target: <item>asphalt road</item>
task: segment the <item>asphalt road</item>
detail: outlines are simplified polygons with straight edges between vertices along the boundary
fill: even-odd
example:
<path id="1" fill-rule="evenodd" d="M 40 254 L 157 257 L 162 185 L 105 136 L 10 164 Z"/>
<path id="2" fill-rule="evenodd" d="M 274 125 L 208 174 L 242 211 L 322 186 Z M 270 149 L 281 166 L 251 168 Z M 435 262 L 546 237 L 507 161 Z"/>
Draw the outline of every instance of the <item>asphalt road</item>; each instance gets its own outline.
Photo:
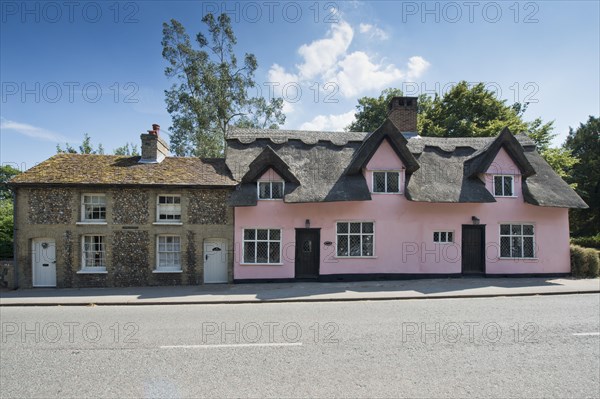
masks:
<path id="1" fill-rule="evenodd" d="M 0 390 L 2 398 L 103 397 L 391 397 L 561 397 L 600 397 L 600 295 L 579 295 L 501 298 L 386 301 L 334 303 L 303 303 L 220 305 L 1 308 Z"/>

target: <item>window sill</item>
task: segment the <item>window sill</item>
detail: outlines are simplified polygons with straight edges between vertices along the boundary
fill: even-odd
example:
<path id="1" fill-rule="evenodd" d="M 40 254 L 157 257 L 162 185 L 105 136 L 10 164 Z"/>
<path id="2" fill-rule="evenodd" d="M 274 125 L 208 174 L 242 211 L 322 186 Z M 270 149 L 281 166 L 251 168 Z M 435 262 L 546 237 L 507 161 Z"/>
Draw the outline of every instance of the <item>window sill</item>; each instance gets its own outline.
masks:
<path id="1" fill-rule="evenodd" d="M 518 198 L 518 196 L 502 196 L 494 195 L 494 198 Z"/>
<path id="2" fill-rule="evenodd" d="M 281 263 L 240 263 L 240 266 L 282 266 L 285 264 Z"/>
<path id="3" fill-rule="evenodd" d="M 283 201 L 283 198 L 259 198 L 256 200 L 261 201 Z"/>
<path id="4" fill-rule="evenodd" d="M 380 195 L 401 195 L 404 193 L 400 192 L 371 192 L 371 194 Z"/>
<path id="5" fill-rule="evenodd" d="M 536 257 L 535 258 L 527 257 L 500 257 L 497 259 L 502 260 L 529 260 L 536 261 L 540 259 Z"/>
<path id="6" fill-rule="evenodd" d="M 163 270 L 155 269 L 151 272 L 154 274 L 161 274 L 178 273 L 182 273 L 184 272 L 180 269 L 176 269 L 168 270 L 169 269 Z"/>
<path id="7" fill-rule="evenodd" d="M 373 259 L 377 259 L 377 256 L 334 256 L 335 259 Z"/>
<path id="8" fill-rule="evenodd" d="M 76 225 L 105 225 L 109 224 L 105 221 L 79 221 L 81 222 L 76 222 Z"/>
<path id="9" fill-rule="evenodd" d="M 181 222 L 154 222 L 151 224 L 156 225 L 160 225 L 181 226 L 184 224 Z"/>
<path id="10" fill-rule="evenodd" d="M 76 272 L 76 274 L 108 274 L 107 270 L 104 268 L 97 268 L 100 270 L 95 270 L 91 269 L 87 268 L 89 269 L 81 269 Z"/>

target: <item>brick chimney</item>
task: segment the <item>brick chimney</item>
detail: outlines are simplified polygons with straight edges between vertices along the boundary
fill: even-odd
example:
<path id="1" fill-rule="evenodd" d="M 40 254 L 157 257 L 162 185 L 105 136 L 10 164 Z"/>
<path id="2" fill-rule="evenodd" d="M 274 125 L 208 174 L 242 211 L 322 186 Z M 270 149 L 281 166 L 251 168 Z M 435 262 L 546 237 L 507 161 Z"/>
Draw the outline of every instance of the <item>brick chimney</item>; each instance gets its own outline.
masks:
<path id="1" fill-rule="evenodd" d="M 403 133 L 417 133 L 417 97 L 393 97 L 388 107 L 388 117 L 398 128 Z"/>
<path id="2" fill-rule="evenodd" d="M 168 144 L 163 139 L 159 137 L 160 127 L 158 124 L 153 124 L 151 129 L 146 133 L 141 134 L 141 157 L 138 163 L 159 163 L 163 161 L 165 157 L 170 156 Z"/>

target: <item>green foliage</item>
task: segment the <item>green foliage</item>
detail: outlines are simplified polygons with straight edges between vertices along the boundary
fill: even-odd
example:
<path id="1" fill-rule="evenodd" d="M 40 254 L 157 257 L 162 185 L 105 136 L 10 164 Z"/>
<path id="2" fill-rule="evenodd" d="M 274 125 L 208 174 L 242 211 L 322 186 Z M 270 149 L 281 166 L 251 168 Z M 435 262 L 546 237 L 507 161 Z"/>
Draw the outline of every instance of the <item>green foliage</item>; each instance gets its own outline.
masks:
<path id="1" fill-rule="evenodd" d="M 571 244 L 589 248 L 595 248 L 600 250 L 600 233 L 597 234 L 593 236 L 578 237 L 572 238 L 571 239 Z"/>
<path id="2" fill-rule="evenodd" d="M 169 64 L 165 69 L 165 75 L 178 81 L 170 89 L 165 91 L 167 108 L 172 117 L 171 138 L 171 151 L 180 156 L 188 155 L 203 156 L 220 156 L 223 152 L 227 129 L 238 121 L 241 126 L 251 127 L 276 126 L 283 123 L 285 119 L 282 110 L 283 101 L 278 99 L 270 102 L 250 97 L 247 90 L 255 87 L 254 74 L 257 68 L 256 56 L 246 53 L 240 66 L 233 48 L 237 42 L 228 14 L 221 14 L 217 19 L 210 12 L 201 19 L 208 29 L 208 38 L 202 33 L 197 33 L 194 45 L 183 25 L 175 19 L 163 24 L 162 54 Z"/>
<path id="3" fill-rule="evenodd" d="M 86 154 L 104 154 L 104 149 L 101 142 L 95 150 L 92 144 L 90 136 L 86 133 L 84 133 L 84 138 L 81 145 L 79 147 L 79 151 L 78 151 L 68 143 L 65 143 L 65 149 L 61 148 L 61 147 L 58 143 L 56 147 L 58 153 L 72 153 L 77 154 L 75 153 Z"/>
<path id="4" fill-rule="evenodd" d="M 541 152 L 542 156 L 546 161 L 561 178 L 567 180 L 570 175 L 573 166 L 579 163 L 579 159 L 574 158 L 570 150 L 560 147 L 562 148 L 549 148 Z M 572 188 L 576 189 L 578 183 L 572 182 L 570 184 Z"/>
<path id="5" fill-rule="evenodd" d="M 13 258 L 13 204 L 12 199 L 2 199 L 0 202 L 0 258 Z"/>
<path id="6" fill-rule="evenodd" d="M 10 190 L 7 185 L 7 182 L 15 176 L 21 173 L 18 169 L 12 168 L 14 167 L 8 165 L 0 166 L 0 201 L 6 199 L 11 199 L 12 195 Z"/>
<path id="7" fill-rule="evenodd" d="M 363 97 L 359 99 L 356 108 L 355 120 L 346 128 L 350 131 L 359 132 L 371 132 L 377 129 L 383 122 L 386 118 L 388 113 L 388 105 L 393 97 L 404 95 L 400 89 L 389 88 L 384 90 L 383 90 L 378 98 L 368 97 Z"/>
<path id="8" fill-rule="evenodd" d="M 571 151 L 573 155 L 581 161 L 573 166 L 569 182 L 576 184 L 576 191 L 588 205 L 590 209 L 575 209 L 570 212 L 571 229 L 574 235 L 579 236 L 595 235 L 600 233 L 600 118 L 589 116 L 588 120 L 576 129 L 571 128 L 564 147 Z"/>
<path id="9" fill-rule="evenodd" d="M 137 145 L 127 142 L 126 144 L 120 147 L 117 147 L 114 151 L 114 155 L 131 156 L 139 156 L 140 154 Z"/>
<path id="10" fill-rule="evenodd" d="M 571 245 L 571 272 L 573 277 L 582 278 L 591 278 L 598 277 L 599 275 L 600 258 L 597 250 L 590 248 L 585 248 L 575 245 Z"/>

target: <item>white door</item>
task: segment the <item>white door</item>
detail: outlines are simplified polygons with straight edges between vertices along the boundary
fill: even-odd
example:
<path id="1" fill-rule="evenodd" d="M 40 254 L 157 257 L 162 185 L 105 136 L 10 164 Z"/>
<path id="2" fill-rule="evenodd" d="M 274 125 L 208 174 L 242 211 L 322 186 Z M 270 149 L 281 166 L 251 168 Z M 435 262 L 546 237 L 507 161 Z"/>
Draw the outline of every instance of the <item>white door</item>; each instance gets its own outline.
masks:
<path id="1" fill-rule="evenodd" d="M 227 264 L 228 266 L 227 242 L 224 240 L 213 239 L 215 240 L 208 240 L 204 242 L 204 283 L 228 283 L 228 277 Z"/>
<path id="2" fill-rule="evenodd" d="M 39 239 L 34 239 L 32 245 L 33 280 L 32 283 L 34 287 L 56 287 L 56 272 L 55 241 L 52 239 L 41 238 Z"/>

